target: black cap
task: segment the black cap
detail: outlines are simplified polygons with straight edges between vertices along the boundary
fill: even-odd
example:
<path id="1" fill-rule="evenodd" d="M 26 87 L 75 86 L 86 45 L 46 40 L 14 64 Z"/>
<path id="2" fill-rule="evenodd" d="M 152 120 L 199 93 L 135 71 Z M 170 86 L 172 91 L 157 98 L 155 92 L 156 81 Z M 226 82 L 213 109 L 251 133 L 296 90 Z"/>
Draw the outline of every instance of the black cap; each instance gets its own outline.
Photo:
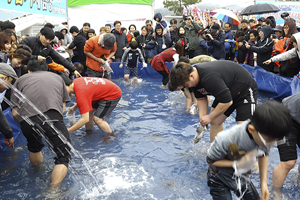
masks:
<path id="1" fill-rule="evenodd" d="M 214 26 L 211 27 L 211 32 L 213 33 L 217 32 L 220 28 L 220 25 L 216 23 L 212 25 Z"/>
<path id="2" fill-rule="evenodd" d="M 265 20 L 265 18 L 263 17 L 261 17 L 257 20 L 260 21 L 264 22 Z"/>
<path id="3" fill-rule="evenodd" d="M 116 40 L 115 36 L 111 33 L 106 33 L 103 37 L 104 44 L 104 48 L 108 49 L 109 50 L 113 50 L 115 42 L 116 42 Z"/>
<path id="4" fill-rule="evenodd" d="M 249 22 L 250 23 L 251 22 L 255 23 L 255 20 L 254 19 L 250 19 Z"/>

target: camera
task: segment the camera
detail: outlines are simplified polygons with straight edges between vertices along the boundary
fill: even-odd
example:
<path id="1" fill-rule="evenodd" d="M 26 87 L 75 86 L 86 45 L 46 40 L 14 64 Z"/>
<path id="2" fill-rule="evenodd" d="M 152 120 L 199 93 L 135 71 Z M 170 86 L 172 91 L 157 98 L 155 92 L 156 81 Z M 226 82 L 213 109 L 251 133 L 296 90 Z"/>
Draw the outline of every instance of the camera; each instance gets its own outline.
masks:
<path id="1" fill-rule="evenodd" d="M 209 29 L 205 29 L 200 33 L 205 34 L 210 34 L 211 32 L 211 30 Z"/>

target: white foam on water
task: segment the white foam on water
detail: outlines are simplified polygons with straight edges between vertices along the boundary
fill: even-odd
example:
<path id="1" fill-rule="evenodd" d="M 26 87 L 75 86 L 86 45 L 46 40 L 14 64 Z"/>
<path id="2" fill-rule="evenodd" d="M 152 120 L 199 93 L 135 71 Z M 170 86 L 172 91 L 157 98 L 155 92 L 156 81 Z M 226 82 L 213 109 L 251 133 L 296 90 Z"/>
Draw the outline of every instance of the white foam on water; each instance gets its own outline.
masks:
<path id="1" fill-rule="evenodd" d="M 102 192 L 101 196 L 107 197 L 115 193 L 122 192 L 127 191 L 126 192 L 130 193 L 134 190 L 140 189 L 142 190 L 147 188 L 149 184 L 153 179 L 145 170 L 142 166 L 139 166 L 135 163 L 129 162 L 124 162 L 114 157 L 110 157 L 103 160 L 101 162 L 106 168 L 102 169 L 98 171 L 97 176 L 101 176 L 102 178 L 100 189 Z M 93 195 L 97 195 L 96 190 L 92 194 L 88 193 L 93 197 Z"/>

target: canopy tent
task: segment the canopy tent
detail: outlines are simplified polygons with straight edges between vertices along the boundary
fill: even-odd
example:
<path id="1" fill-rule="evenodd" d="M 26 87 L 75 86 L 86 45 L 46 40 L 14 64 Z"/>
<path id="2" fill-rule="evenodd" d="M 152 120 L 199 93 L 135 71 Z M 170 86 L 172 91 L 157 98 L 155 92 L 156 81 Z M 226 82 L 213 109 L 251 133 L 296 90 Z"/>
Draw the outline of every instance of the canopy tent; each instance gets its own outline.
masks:
<path id="1" fill-rule="evenodd" d="M 145 20 L 153 18 L 153 13 L 152 0 L 68 0 L 68 11 L 69 27 L 75 25 L 80 29 L 85 22 L 89 22 L 91 24 L 91 28 L 95 29 L 96 33 L 99 34 L 99 29 L 108 23 L 112 25 L 114 21 L 118 20 L 122 22 L 122 27 L 126 27 L 128 29 L 129 24 L 135 24 L 140 32 L 141 26 L 145 25 Z"/>

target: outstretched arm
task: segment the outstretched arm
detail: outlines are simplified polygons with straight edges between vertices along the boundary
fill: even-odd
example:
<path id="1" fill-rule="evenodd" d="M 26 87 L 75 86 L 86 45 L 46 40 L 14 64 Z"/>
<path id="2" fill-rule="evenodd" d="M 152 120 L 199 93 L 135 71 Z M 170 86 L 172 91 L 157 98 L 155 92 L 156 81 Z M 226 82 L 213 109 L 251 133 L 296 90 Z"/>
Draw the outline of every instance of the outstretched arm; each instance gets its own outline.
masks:
<path id="1" fill-rule="evenodd" d="M 89 112 L 88 112 L 86 113 L 85 113 L 81 115 L 81 119 L 77 122 L 71 127 L 68 129 L 68 132 L 71 133 L 77 130 L 87 123 L 89 122 Z"/>
<path id="2" fill-rule="evenodd" d="M 268 161 L 268 156 L 265 156 L 258 158 L 259 169 L 260 177 L 261 190 L 262 196 L 261 194 L 261 199 L 266 200 L 270 199 L 269 198 L 269 192 L 267 184 L 267 177 Z"/>

